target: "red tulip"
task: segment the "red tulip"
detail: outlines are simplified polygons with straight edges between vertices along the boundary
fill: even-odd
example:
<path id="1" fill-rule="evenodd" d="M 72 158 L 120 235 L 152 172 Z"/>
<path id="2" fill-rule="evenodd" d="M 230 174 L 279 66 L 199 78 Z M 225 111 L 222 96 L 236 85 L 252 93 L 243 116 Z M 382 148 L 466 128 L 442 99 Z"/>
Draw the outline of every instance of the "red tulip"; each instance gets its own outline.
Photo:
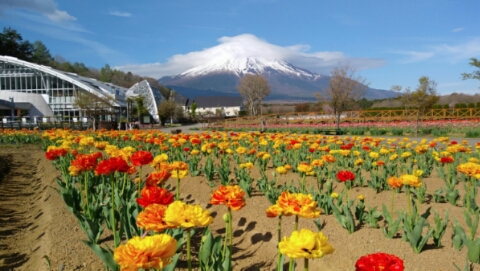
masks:
<path id="1" fill-rule="evenodd" d="M 404 269 L 403 260 L 394 255 L 378 252 L 380 253 L 370 254 L 362 257 L 357 261 L 355 265 L 356 271 L 403 271 Z"/>
<path id="2" fill-rule="evenodd" d="M 341 182 L 352 181 L 355 179 L 355 174 L 353 172 L 346 170 L 342 170 L 338 172 L 336 176 L 337 176 L 337 180 Z"/>

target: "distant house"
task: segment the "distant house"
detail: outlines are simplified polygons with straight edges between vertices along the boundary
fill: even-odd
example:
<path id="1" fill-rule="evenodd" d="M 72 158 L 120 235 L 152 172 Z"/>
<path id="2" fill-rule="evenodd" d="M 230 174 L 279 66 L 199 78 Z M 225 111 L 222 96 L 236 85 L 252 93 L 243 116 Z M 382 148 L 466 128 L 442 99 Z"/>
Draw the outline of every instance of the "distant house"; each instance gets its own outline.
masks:
<path id="1" fill-rule="evenodd" d="M 187 104 L 187 111 L 190 111 L 190 106 L 194 101 L 197 107 L 196 110 L 196 115 L 212 115 L 230 117 L 234 117 L 239 116 L 239 111 L 245 110 L 242 97 L 218 96 L 200 96 L 202 97 L 197 97 Z"/>

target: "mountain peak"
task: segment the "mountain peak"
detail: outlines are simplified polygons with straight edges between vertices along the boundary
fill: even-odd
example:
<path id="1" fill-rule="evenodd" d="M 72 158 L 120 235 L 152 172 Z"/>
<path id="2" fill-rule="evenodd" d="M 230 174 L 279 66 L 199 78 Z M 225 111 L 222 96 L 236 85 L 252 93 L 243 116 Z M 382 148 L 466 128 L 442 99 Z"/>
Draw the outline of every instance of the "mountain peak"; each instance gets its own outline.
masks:
<path id="1" fill-rule="evenodd" d="M 177 90 L 182 95 L 188 97 L 202 96 L 202 93 L 224 93 L 234 95 L 239 95 L 237 88 L 241 78 L 248 74 L 259 74 L 265 77 L 272 88 L 272 94 L 266 99 L 281 101 L 308 101 L 315 100 L 314 92 L 322 92 L 329 87 L 329 77 L 318 74 L 277 59 L 267 53 L 264 57 L 252 55 L 245 56 L 240 53 L 224 52 L 216 52 L 208 61 L 203 64 L 190 69 L 180 74 L 173 76 L 168 76 L 158 79 L 159 83 Z M 381 90 L 367 89 L 367 98 L 386 98 L 396 94 L 386 91 Z M 232 47 L 230 51 L 237 49 Z"/>
<path id="2" fill-rule="evenodd" d="M 230 73 L 235 75 L 238 77 L 242 77 L 246 74 L 262 74 L 275 72 L 287 75 L 301 77 L 305 77 L 311 80 L 314 80 L 322 76 L 297 67 L 284 61 L 261 58 L 242 57 L 238 58 L 226 58 L 218 57 L 202 65 L 190 69 L 180 74 L 179 77 L 191 77 L 200 76 L 212 73 Z"/>

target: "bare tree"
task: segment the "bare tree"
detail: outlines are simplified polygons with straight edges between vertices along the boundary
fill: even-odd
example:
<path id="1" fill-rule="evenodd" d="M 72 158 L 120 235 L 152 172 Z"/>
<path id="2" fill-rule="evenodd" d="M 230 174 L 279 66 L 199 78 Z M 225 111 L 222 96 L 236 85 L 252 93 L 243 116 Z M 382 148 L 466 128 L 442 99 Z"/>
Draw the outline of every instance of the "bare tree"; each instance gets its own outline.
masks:
<path id="1" fill-rule="evenodd" d="M 416 90 L 412 92 L 409 87 L 405 88 L 399 98 L 402 105 L 405 109 L 405 115 L 407 116 L 410 109 L 416 110 L 415 119 L 415 135 L 417 135 L 419 126 L 420 120 L 422 120 L 427 110 L 431 109 L 440 99 L 436 92 L 436 88 L 437 84 L 434 80 L 430 80 L 428 76 L 423 76 L 419 78 L 419 84 Z M 400 92 L 402 91 L 402 86 L 394 86 L 390 89 Z"/>
<path id="2" fill-rule="evenodd" d="M 263 99 L 268 96 L 271 92 L 271 88 L 269 84 L 267 79 L 261 75 L 247 74 L 241 79 L 237 89 L 245 101 L 248 109 L 250 113 L 250 115 L 254 116 L 258 114 L 262 115 L 261 108 L 261 104 Z"/>
<path id="3" fill-rule="evenodd" d="M 160 104 L 158 106 L 158 112 L 160 120 L 162 126 L 164 126 L 166 121 L 169 119 L 172 119 L 175 114 L 176 104 L 174 100 L 167 100 L 160 102 Z"/>
<path id="4" fill-rule="evenodd" d="M 347 62 L 346 66 L 341 64 L 331 72 L 330 84 L 328 88 L 324 90 L 324 94 L 316 92 L 315 96 L 320 102 L 328 104 L 333 110 L 333 114 L 335 114 L 337 118 L 336 124 L 336 128 L 339 129 L 340 118 L 343 111 L 347 110 L 355 105 L 356 101 L 362 98 L 367 87 L 366 79 L 360 76 L 356 75 L 356 69 L 352 67 Z"/>
<path id="5" fill-rule="evenodd" d="M 405 119 L 409 118 L 408 117 L 408 111 L 410 104 L 411 99 L 412 99 L 411 95 L 412 93 L 410 87 L 403 89 L 403 87 L 399 85 L 395 85 L 391 87 L 391 90 L 396 92 L 399 93 L 398 99 L 400 102 L 405 111 Z"/>
<path id="6" fill-rule="evenodd" d="M 176 92 L 173 90 L 168 89 L 168 100 L 165 100 L 161 102 L 158 106 L 158 112 L 160 120 L 162 126 L 164 126 L 166 121 L 170 118 L 171 122 L 172 125 L 173 123 L 173 119 L 177 105 L 175 101 Z"/>
<path id="7" fill-rule="evenodd" d="M 114 105 L 114 99 L 111 97 L 100 97 L 90 93 L 81 91 L 77 91 L 74 103 L 73 103 L 75 107 L 77 107 L 82 110 L 86 117 L 91 119 L 93 124 L 93 129 L 96 130 L 96 121 L 100 116 L 105 115 L 110 115 L 113 113 Z"/>
<path id="8" fill-rule="evenodd" d="M 437 94 L 436 89 L 437 84 L 434 80 L 430 80 L 428 76 L 423 76 L 419 78 L 419 85 L 415 91 L 411 93 L 411 98 L 410 102 L 411 106 L 417 109 L 416 123 L 415 136 L 418 132 L 418 125 L 420 120 L 425 114 L 425 112 L 438 102 L 439 98 Z"/>

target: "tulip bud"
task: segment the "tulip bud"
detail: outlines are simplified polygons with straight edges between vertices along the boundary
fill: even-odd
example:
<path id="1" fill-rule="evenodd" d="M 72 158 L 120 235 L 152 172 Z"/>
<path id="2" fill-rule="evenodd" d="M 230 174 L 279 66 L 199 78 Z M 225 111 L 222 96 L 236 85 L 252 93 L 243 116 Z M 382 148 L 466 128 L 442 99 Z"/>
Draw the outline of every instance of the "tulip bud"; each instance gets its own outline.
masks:
<path id="1" fill-rule="evenodd" d="M 225 213 L 222 218 L 223 218 L 223 219 L 227 224 L 230 220 L 230 215 L 227 213 Z"/>

